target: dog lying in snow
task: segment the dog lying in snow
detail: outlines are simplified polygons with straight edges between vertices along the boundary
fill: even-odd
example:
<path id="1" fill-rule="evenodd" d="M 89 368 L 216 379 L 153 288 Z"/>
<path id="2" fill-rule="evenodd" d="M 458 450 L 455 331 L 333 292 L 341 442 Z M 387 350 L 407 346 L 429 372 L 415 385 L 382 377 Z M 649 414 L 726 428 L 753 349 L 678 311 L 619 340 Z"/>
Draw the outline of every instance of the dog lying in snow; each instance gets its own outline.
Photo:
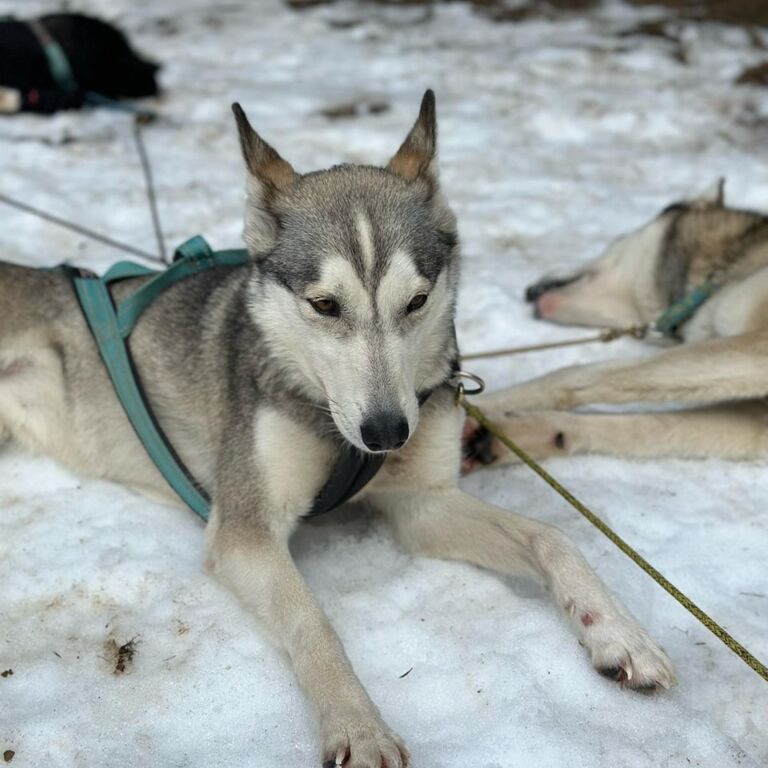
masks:
<path id="1" fill-rule="evenodd" d="M 49 113 L 64 109 L 81 108 L 90 92 L 112 99 L 148 97 L 158 94 L 156 76 L 159 66 L 142 58 L 132 48 L 123 33 L 107 22 L 81 14 L 61 13 L 46 15 L 32 21 L 9 19 L 0 20 L 0 114 L 23 111 Z M 74 80 L 68 87 L 57 81 L 57 73 L 52 69 L 51 44 L 63 53 Z"/>
<path id="2" fill-rule="evenodd" d="M 253 130 L 241 109 L 234 108 L 248 177 L 244 236 L 251 258 L 246 266 L 221 268 L 189 277 L 163 293 L 141 317 L 130 342 L 136 367 L 157 417 L 181 458 L 213 497 L 213 511 L 207 531 L 207 565 L 271 631 L 288 654 L 300 684 L 318 714 L 322 763 L 360 768 L 401 768 L 409 763 L 406 747 L 389 727 L 355 675 L 338 638 L 291 560 L 287 541 L 344 449 L 385 457 L 381 469 L 359 495 L 384 513 L 405 548 L 427 556 L 464 560 L 506 574 L 522 574 L 544 581 L 598 670 L 630 688 L 669 687 L 675 677 L 668 657 L 606 588 L 561 531 L 466 495 L 458 487 L 462 417 L 451 382 L 457 353 L 453 321 L 459 270 L 459 250 L 455 219 L 437 184 L 435 96 L 428 90 L 413 128 L 386 167 L 344 165 L 301 175 Z M 66 277 L 6 263 L 0 267 L 0 432 L 81 472 L 143 488 L 168 498 L 169 490 L 126 420 Z"/>
<path id="3" fill-rule="evenodd" d="M 616 328 L 653 323 L 663 312 L 699 285 L 714 285 L 714 292 L 678 330 L 683 345 L 648 358 L 571 366 L 480 399 L 489 414 L 518 443 L 538 458 L 581 453 L 598 453 L 637 458 L 688 457 L 717 457 L 734 460 L 768 458 L 768 216 L 725 206 L 722 181 L 712 195 L 669 206 L 646 225 L 611 244 L 602 256 L 575 274 L 550 276 L 529 287 L 526 294 L 538 317 L 555 323 Z M 464 432 L 469 464 L 475 456 L 502 463 L 514 459 L 502 445 L 468 425 Z M 591 404 L 629 404 L 633 403 L 678 403 L 696 407 L 656 413 L 567 413 L 574 408 Z"/>

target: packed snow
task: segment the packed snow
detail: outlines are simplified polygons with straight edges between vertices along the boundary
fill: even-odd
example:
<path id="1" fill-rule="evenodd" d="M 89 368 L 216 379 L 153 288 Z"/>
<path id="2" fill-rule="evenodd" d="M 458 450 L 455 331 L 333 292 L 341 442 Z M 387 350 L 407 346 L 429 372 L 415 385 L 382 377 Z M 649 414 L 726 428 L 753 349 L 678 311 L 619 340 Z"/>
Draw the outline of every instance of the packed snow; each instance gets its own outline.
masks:
<path id="1" fill-rule="evenodd" d="M 179 242 L 199 231 L 218 248 L 239 245 L 244 175 L 228 105 L 240 100 L 255 126 L 301 171 L 344 162 L 384 162 L 404 138 L 426 86 L 438 93 L 442 184 L 459 217 L 465 257 L 457 327 L 464 352 L 579 334 L 534 321 L 522 299 L 523 287 L 553 265 L 577 265 L 669 203 L 726 175 L 732 204 L 768 208 L 767 103 L 765 92 L 731 84 L 743 67 L 759 62 L 768 34 L 715 25 L 682 25 L 685 64 L 665 38 L 619 34 L 664 12 L 610 4 L 588 15 L 496 24 L 463 3 L 395 8 L 342 3 L 296 12 L 277 2 L 80 0 L 77 7 L 117 21 L 143 51 L 163 62 L 163 121 L 146 129 L 168 241 Z M 362 681 L 390 724 L 408 743 L 415 767 L 760 766 L 768 761 L 768 687 L 756 675 L 524 467 L 478 472 L 461 483 L 470 493 L 562 527 L 673 659 L 681 682 L 674 690 L 651 696 L 632 694 L 599 676 L 542 589 L 460 564 L 413 558 L 397 548 L 386 525 L 369 510 L 349 507 L 301 527 L 292 543 L 297 563 L 333 622 Z M 203 526 L 191 511 L 160 505 L 121 487 L 74 476 L 49 460 L 10 447 L 0 454 L 0 673 L 0 728 L 0 754 L 10 749 L 13 768 L 199 766 L 303 768 L 319 764 L 315 724 L 285 659 L 231 595 L 202 572 Z M 591 456 L 549 461 L 548 468 L 761 659 L 768 660 L 768 490 L 764 465 L 715 461 L 634 462 Z M 0 190 L 148 250 L 155 248 L 128 117 L 112 111 L 0 119 Z M 10 209 L 1 209 L 0 258 L 45 266 L 67 260 L 102 270 L 121 254 Z M 650 353 L 641 343 L 627 341 L 473 365 L 496 388 L 575 361 Z M 390 109 L 331 120 L 323 110 L 382 102 Z M 0 0 L 0 13 L 45 11 L 43 2 Z"/>

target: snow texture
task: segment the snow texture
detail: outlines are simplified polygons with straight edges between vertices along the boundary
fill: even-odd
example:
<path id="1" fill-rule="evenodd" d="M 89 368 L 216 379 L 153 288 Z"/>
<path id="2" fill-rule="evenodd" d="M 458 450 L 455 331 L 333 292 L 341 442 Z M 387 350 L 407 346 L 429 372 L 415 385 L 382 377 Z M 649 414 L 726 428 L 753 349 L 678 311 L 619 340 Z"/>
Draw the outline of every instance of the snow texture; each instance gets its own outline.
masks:
<path id="1" fill-rule="evenodd" d="M 716 25 L 682 25 L 685 65 L 664 38 L 618 35 L 662 11 L 610 4 L 587 16 L 495 24 L 462 3 L 396 8 L 336 4 L 297 13 L 276 2 L 83 0 L 77 6 L 118 21 L 144 51 L 163 61 L 165 122 L 146 129 L 167 237 L 176 243 L 200 231 L 218 248 L 239 244 L 244 175 L 228 105 L 239 99 L 260 131 L 301 171 L 341 162 L 384 162 L 404 137 L 426 86 L 438 93 L 442 183 L 459 216 L 465 256 L 457 329 L 464 351 L 574 335 L 535 321 L 521 298 L 524 286 L 549 267 L 579 264 L 677 198 L 726 176 L 731 203 L 760 208 L 768 203 L 765 93 L 731 84 L 742 67 L 756 63 L 767 34 Z M 681 684 L 660 696 L 631 695 L 598 675 L 545 594 L 537 587 L 458 564 L 412 558 L 399 550 L 383 522 L 366 510 L 348 508 L 301 527 L 292 543 L 297 562 L 337 629 L 359 675 L 388 722 L 408 743 L 415 766 L 494 768 L 568 766 L 759 766 L 768 762 L 767 685 L 524 467 L 478 473 L 462 482 L 468 492 L 562 527 L 674 659 Z M 152 502 L 116 485 L 77 478 L 48 460 L 7 446 L 0 457 L 0 669 L 14 672 L 0 679 L 0 752 L 13 749 L 12 768 L 240 766 L 318 766 L 316 726 L 286 661 L 230 595 L 202 572 L 203 527 L 192 513 Z M 764 465 L 713 461 L 632 462 L 593 457 L 550 461 L 550 471 L 597 510 L 664 573 L 762 659 L 768 658 L 766 566 L 768 515 Z M 0 188 L 8 193 L 152 251 L 154 244 L 128 116 L 102 111 L 0 120 Z M 101 271 L 121 254 L 6 208 L 1 210 L 1 258 L 39 266 L 69 260 Z M 636 341 L 481 363 L 473 367 L 498 387 L 571 362 L 649 352 Z M 351 102 L 385 102 L 390 110 L 331 120 L 321 110 Z M 118 649 L 133 639 L 134 653 L 123 675 L 113 675 Z M 35 13 L 44 3 L 1 1 L 0 12 Z"/>

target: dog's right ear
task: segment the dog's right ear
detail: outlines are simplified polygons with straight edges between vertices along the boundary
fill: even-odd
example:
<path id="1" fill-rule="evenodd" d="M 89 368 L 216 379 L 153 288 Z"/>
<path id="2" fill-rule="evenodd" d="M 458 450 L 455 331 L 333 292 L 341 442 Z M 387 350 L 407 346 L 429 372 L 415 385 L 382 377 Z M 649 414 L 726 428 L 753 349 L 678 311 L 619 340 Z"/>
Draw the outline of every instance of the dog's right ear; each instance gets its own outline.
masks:
<path id="1" fill-rule="evenodd" d="M 436 156 L 437 146 L 437 129 L 435 99 L 434 92 L 429 88 L 425 93 L 422 100 L 419 115 L 405 140 L 386 166 L 388 170 L 409 181 L 414 181 L 421 178 L 436 186 L 437 182 Z"/>
<path id="2" fill-rule="evenodd" d="M 265 141 L 254 130 L 240 104 L 234 103 L 232 107 L 238 130 L 241 148 L 248 172 L 244 234 L 244 239 L 252 256 L 257 256 L 272 248 L 276 239 L 279 224 L 273 211 L 272 204 L 276 195 L 292 186 L 298 177 L 291 165 L 286 161 Z"/>

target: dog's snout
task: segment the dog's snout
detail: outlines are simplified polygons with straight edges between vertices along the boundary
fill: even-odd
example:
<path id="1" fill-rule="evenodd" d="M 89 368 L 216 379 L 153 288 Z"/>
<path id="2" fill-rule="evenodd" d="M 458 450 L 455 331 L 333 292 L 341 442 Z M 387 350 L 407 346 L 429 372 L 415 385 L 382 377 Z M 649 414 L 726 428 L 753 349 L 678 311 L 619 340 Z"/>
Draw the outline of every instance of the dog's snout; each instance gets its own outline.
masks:
<path id="1" fill-rule="evenodd" d="M 579 279 L 579 274 L 573 277 L 553 279 L 555 278 L 544 278 L 533 284 L 528 286 L 525 291 L 525 300 L 529 303 L 533 303 L 546 293 L 565 287 L 575 282 Z"/>
<path id="2" fill-rule="evenodd" d="M 391 411 L 380 411 L 366 416 L 361 425 L 361 436 L 364 444 L 370 450 L 376 452 L 393 450 L 402 447 L 409 437 L 409 425 L 402 413 Z"/>

